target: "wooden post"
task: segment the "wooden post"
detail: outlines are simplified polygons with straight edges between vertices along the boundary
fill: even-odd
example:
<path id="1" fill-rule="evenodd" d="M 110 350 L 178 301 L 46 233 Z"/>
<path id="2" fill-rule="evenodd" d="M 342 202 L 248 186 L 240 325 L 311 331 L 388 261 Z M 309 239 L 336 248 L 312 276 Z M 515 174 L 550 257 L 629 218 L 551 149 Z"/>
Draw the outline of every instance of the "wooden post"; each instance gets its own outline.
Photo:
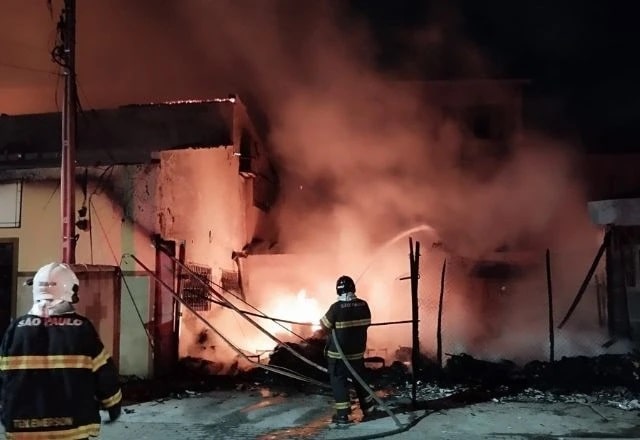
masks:
<path id="1" fill-rule="evenodd" d="M 440 284 L 440 291 L 438 311 L 437 330 L 437 361 L 439 366 L 442 367 L 443 366 L 442 357 L 443 359 L 442 348 L 442 313 L 443 309 L 444 289 L 445 285 L 446 265 L 446 258 L 444 259 L 442 268 Z"/>
<path id="2" fill-rule="evenodd" d="M 610 242 L 611 231 L 610 230 L 605 233 L 603 242 L 598 251 L 578 292 L 565 316 L 557 328 L 562 328 L 572 315 L 579 303 L 587 288 L 590 281 L 594 274 L 596 269 Z"/>
<path id="3" fill-rule="evenodd" d="M 546 270 L 547 280 L 548 302 L 549 331 L 549 361 L 554 363 L 555 357 L 554 327 L 553 299 L 552 285 L 551 268 L 550 250 L 548 248 L 546 251 Z"/>
<path id="4" fill-rule="evenodd" d="M 420 243 L 416 241 L 415 252 L 412 238 L 409 239 L 410 247 L 410 264 L 411 286 L 412 312 L 412 354 L 411 359 L 412 381 L 412 405 L 416 407 L 417 380 L 416 371 L 420 363 L 419 328 L 419 316 L 418 293 L 419 268 L 420 248 Z"/>

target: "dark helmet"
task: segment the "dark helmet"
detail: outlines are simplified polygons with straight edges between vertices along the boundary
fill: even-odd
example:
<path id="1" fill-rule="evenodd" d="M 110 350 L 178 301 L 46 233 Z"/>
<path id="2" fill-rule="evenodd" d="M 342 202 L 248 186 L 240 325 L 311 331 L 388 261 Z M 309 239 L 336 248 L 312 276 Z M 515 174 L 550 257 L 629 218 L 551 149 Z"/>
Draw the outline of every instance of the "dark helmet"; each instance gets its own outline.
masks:
<path id="1" fill-rule="evenodd" d="M 337 279 L 336 286 L 337 295 L 341 295 L 347 293 L 356 293 L 356 287 L 354 282 L 352 278 L 348 276 L 344 275 Z"/>

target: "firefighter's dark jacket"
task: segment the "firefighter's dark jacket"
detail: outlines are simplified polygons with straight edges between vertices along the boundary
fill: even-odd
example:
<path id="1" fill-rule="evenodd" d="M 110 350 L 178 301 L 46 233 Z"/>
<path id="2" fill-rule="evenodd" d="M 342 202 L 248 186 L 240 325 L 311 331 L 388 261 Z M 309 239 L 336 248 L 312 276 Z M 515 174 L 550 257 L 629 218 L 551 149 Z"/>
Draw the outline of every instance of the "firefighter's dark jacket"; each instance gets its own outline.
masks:
<path id="1" fill-rule="evenodd" d="M 335 328 L 338 341 L 347 359 L 352 360 L 362 359 L 365 353 L 367 340 L 367 330 L 371 323 L 371 315 L 369 307 L 366 301 L 358 298 L 355 298 L 349 301 L 338 301 L 331 305 L 328 311 L 321 319 L 322 326 L 330 331 Z M 326 354 L 328 358 L 339 359 L 341 358 L 331 334 L 329 334 L 328 338 Z"/>
<path id="2" fill-rule="evenodd" d="M 100 409 L 113 409 L 121 404 L 122 395 L 119 385 L 117 370 L 110 355 L 105 349 L 92 323 L 86 318 L 75 313 L 70 313 L 46 318 L 30 315 L 25 315 L 13 321 L 4 336 L 0 352 L 2 419 L 8 439 L 45 439 L 66 440 L 86 438 L 98 435 L 100 427 Z"/>

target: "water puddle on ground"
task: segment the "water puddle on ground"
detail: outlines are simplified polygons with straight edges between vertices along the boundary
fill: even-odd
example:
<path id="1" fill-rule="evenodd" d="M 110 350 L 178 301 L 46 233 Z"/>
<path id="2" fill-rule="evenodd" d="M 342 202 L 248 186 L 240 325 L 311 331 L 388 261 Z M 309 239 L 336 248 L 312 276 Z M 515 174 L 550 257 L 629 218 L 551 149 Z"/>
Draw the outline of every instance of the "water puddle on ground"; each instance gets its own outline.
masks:
<path id="1" fill-rule="evenodd" d="M 257 440 L 270 440 L 283 439 L 288 440 L 313 438 L 317 437 L 319 433 L 329 428 L 329 425 L 333 409 L 329 409 L 320 416 L 301 426 L 283 429 L 271 432 L 257 438 Z"/>

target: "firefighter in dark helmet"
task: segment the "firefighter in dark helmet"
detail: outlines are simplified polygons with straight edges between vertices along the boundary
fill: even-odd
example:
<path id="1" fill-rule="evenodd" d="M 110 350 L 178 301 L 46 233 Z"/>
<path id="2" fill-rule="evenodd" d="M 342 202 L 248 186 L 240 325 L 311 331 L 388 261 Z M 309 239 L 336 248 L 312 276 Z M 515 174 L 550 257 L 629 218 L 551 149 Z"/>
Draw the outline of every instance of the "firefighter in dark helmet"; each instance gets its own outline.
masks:
<path id="1" fill-rule="evenodd" d="M 33 280 L 33 306 L 27 314 L 14 320 L 5 333 L 0 350 L 0 366 L 2 413 L 1 419 L 8 439 L 36 439 L 77 440 L 97 436 L 100 428 L 100 409 L 108 411 L 110 420 L 114 421 L 120 416 L 122 395 L 119 385 L 117 370 L 111 357 L 105 349 L 95 328 L 87 318 L 76 313 L 73 306 L 79 299 L 79 280 L 67 264 L 51 263 L 39 269 Z"/>
<path id="2" fill-rule="evenodd" d="M 328 336 L 326 353 L 328 364 L 328 371 L 335 402 L 336 412 L 332 419 L 335 424 L 350 423 L 349 416 L 351 411 L 348 378 L 352 375 L 339 354 L 331 331 L 335 329 L 337 339 L 345 357 L 360 377 L 364 371 L 364 357 L 367 341 L 367 330 L 371 322 L 371 314 L 367 302 L 357 297 L 355 283 L 349 276 L 343 275 L 336 281 L 337 301 L 331 305 L 328 311 L 321 319 L 321 324 Z M 365 417 L 375 411 L 373 398 L 364 390 L 357 380 L 353 379 L 354 385 L 361 409 Z"/>

